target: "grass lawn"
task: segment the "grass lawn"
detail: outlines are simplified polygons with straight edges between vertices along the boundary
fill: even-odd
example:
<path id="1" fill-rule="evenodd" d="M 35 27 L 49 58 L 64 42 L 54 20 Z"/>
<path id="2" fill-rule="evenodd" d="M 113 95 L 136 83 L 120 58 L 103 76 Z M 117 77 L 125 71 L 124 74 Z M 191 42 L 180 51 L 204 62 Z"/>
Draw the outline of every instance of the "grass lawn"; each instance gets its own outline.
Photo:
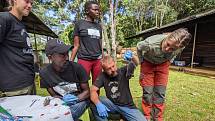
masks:
<path id="1" fill-rule="evenodd" d="M 186 74 L 181 72 L 170 71 L 169 81 L 168 83 L 166 99 L 166 107 L 164 116 L 165 121 L 215 121 L 215 79 Z M 139 67 L 135 70 L 135 74 L 134 76 L 131 80 L 130 82 L 130 86 L 134 100 L 136 104 L 139 108 L 141 111 L 141 102 L 142 90 L 140 86 L 139 85 Z M 37 88 L 37 94 L 40 95 L 44 96 L 48 94 L 44 89 Z M 85 121 L 88 121 L 87 114 L 86 112 L 82 119 Z M 102 89 L 102 94 L 104 94 L 104 92 Z"/>

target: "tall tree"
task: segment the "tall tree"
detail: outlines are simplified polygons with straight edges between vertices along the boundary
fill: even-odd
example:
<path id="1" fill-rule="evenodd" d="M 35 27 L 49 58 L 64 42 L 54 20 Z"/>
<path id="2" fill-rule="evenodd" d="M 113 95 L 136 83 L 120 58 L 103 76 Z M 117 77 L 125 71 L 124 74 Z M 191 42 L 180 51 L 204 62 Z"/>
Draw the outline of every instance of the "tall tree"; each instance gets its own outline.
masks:
<path id="1" fill-rule="evenodd" d="M 103 40 L 105 48 L 107 48 L 108 52 L 112 51 L 114 58 L 116 54 L 116 43 L 118 42 L 125 47 L 134 46 L 137 40 L 127 41 L 123 38 L 137 34 L 139 32 L 155 26 L 159 27 L 163 25 L 171 22 L 197 13 L 215 8 L 215 0 L 183 0 L 185 1 L 177 0 L 107 0 L 98 0 L 101 8 L 101 24 L 103 28 Z M 34 6 L 33 11 L 53 30 L 63 38 L 67 42 L 72 41 L 68 37 L 72 30 L 73 22 L 80 19 L 84 17 L 84 13 L 83 9 L 84 3 L 88 0 L 34 0 Z"/>
<path id="2" fill-rule="evenodd" d="M 109 0 L 110 8 L 110 14 L 111 28 L 111 33 L 112 47 L 112 54 L 113 58 L 117 59 L 116 58 L 116 21 L 115 17 L 116 13 L 116 9 L 118 5 L 118 0 Z"/>
<path id="3" fill-rule="evenodd" d="M 108 27 L 109 29 L 107 22 L 106 23 L 107 19 L 105 16 L 107 13 L 109 9 L 107 6 L 108 5 L 108 1 L 100 0 L 98 0 L 98 1 L 100 8 L 100 18 L 102 29 L 103 30 L 102 33 L 102 37 L 103 49 L 106 49 L 107 53 L 111 53 L 110 40 L 108 34 Z"/>
<path id="4" fill-rule="evenodd" d="M 200 13 L 201 12 L 210 10 L 215 8 L 215 0 L 169 0 L 169 4 L 174 8 L 174 10 L 178 12 L 178 16 L 177 19 L 179 19 L 190 16 L 194 14 Z"/>

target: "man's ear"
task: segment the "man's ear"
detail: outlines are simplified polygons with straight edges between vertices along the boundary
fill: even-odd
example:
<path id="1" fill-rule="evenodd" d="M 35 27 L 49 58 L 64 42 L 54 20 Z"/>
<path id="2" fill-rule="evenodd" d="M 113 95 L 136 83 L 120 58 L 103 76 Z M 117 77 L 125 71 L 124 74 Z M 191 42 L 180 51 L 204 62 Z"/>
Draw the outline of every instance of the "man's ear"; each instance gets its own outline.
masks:
<path id="1" fill-rule="evenodd" d="M 86 13 L 88 16 L 89 11 L 87 8 Z"/>

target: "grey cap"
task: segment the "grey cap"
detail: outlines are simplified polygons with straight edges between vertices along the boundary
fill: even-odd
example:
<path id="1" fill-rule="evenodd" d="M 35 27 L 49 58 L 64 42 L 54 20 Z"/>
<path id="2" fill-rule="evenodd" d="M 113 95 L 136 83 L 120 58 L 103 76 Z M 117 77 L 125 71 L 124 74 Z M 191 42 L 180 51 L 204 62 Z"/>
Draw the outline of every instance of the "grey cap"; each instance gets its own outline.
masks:
<path id="1" fill-rule="evenodd" d="M 45 47 L 45 52 L 47 56 L 50 55 L 54 54 L 55 53 L 63 53 L 67 52 L 74 47 L 70 45 L 67 45 L 62 41 L 58 39 L 49 39 Z"/>

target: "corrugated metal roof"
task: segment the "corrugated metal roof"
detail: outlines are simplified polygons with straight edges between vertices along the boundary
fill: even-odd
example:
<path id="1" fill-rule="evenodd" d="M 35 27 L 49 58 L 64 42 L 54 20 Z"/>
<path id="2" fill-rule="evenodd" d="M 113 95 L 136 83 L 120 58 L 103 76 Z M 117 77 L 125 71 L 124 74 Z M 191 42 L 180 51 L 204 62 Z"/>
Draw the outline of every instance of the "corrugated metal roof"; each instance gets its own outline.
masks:
<path id="1" fill-rule="evenodd" d="M 27 31 L 30 33 L 35 33 L 37 34 L 49 36 L 49 37 L 58 38 L 58 36 L 45 24 L 32 12 L 28 15 L 30 16 L 24 17 L 23 16 L 23 21 L 26 26 Z"/>

